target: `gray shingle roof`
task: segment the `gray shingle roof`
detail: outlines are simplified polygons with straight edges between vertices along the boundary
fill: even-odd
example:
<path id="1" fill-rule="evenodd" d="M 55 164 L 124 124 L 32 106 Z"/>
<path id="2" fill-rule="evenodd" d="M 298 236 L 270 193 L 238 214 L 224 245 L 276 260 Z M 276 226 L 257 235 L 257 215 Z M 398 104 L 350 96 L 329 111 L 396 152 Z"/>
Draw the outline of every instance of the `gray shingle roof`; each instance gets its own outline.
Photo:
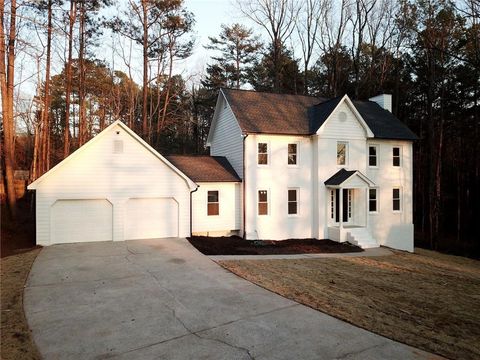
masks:
<path id="1" fill-rule="evenodd" d="M 196 182 L 239 182 L 242 181 L 229 162 L 225 157 L 218 156 L 198 155 L 172 155 L 165 158 L 192 180 Z"/>
<path id="2" fill-rule="evenodd" d="M 327 119 L 336 107 L 343 97 L 338 97 L 330 99 L 299 95 L 289 95 L 231 89 L 222 89 L 223 92 L 239 123 L 240 127 L 244 133 L 260 133 L 294 135 L 310 135 L 315 133 Z M 372 101 L 353 101 L 355 106 L 373 133 L 375 138 L 411 140 L 416 140 L 417 136 L 403 123 L 391 113 Z"/>

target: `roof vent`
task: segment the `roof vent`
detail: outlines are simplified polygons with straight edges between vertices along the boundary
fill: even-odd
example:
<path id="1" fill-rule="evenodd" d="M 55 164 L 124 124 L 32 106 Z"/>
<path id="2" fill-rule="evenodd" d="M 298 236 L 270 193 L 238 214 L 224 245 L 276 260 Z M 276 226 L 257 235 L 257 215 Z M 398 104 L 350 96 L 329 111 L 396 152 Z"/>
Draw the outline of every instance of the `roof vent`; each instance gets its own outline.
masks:
<path id="1" fill-rule="evenodd" d="M 381 94 L 379 95 L 378 95 L 369 99 L 371 101 L 375 102 L 379 105 L 384 109 L 390 112 L 392 112 L 392 95 L 390 94 Z"/>
<path id="2" fill-rule="evenodd" d="M 343 111 L 340 111 L 338 117 L 340 122 L 345 122 L 347 118 L 347 114 Z"/>
<path id="3" fill-rule="evenodd" d="M 123 141 L 121 140 L 114 140 L 114 146 L 113 153 L 115 154 L 119 154 L 123 153 Z"/>

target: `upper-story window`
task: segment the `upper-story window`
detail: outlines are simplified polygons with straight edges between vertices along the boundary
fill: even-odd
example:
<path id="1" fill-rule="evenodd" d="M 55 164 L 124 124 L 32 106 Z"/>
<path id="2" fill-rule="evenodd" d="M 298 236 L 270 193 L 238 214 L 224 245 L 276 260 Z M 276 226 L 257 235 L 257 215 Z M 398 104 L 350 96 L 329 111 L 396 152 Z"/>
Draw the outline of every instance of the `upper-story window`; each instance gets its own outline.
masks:
<path id="1" fill-rule="evenodd" d="M 258 155 L 257 162 L 259 165 L 268 165 L 268 143 L 258 143 L 258 147 L 257 152 Z"/>
<path id="2" fill-rule="evenodd" d="M 397 167 L 401 166 L 401 148 L 399 147 L 394 147 L 392 148 L 392 152 L 393 158 L 392 156 L 393 166 Z"/>
<path id="3" fill-rule="evenodd" d="M 207 196 L 207 214 L 208 216 L 219 215 L 219 192 L 217 191 L 208 191 Z"/>
<path id="4" fill-rule="evenodd" d="M 376 145 L 370 145 L 368 149 L 368 165 L 371 167 L 377 167 L 378 165 L 378 146 Z"/>
<path id="5" fill-rule="evenodd" d="M 290 143 L 292 144 L 288 144 L 288 165 L 296 165 L 297 163 L 297 154 L 298 144 L 296 143 Z"/>
<path id="6" fill-rule="evenodd" d="M 337 142 L 337 165 L 346 165 L 348 160 L 347 161 L 348 151 L 348 143 L 346 142 Z"/>

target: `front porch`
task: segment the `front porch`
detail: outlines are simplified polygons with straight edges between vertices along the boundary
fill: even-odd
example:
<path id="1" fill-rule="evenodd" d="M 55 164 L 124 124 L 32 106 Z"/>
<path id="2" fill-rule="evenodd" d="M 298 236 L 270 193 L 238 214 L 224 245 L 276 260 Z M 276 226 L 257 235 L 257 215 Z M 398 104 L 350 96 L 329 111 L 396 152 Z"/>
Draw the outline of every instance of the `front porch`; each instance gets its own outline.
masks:
<path id="1" fill-rule="evenodd" d="M 378 244 L 371 235 L 368 229 L 368 217 L 369 189 L 375 185 L 374 183 L 358 171 L 349 171 L 342 169 L 325 182 L 327 189 L 327 198 L 329 199 L 327 211 L 327 220 L 328 238 L 334 241 L 343 242 L 347 241 L 363 248 L 367 248 L 378 247 Z"/>

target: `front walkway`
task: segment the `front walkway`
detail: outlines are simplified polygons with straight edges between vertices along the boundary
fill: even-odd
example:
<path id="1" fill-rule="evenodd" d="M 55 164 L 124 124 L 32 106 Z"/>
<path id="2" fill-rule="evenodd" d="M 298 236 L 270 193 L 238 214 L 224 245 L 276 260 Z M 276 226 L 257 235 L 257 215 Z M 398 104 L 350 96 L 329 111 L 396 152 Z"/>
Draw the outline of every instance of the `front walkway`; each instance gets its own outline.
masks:
<path id="1" fill-rule="evenodd" d="M 138 359 L 336 359 L 432 359 L 432 355 L 368 332 L 260 288 L 228 272 L 197 251 L 184 239 L 163 239 L 158 240 L 57 245 L 43 249 L 34 264 L 25 291 L 25 312 L 37 346 L 45 359 L 80 359 L 103 358 Z"/>

